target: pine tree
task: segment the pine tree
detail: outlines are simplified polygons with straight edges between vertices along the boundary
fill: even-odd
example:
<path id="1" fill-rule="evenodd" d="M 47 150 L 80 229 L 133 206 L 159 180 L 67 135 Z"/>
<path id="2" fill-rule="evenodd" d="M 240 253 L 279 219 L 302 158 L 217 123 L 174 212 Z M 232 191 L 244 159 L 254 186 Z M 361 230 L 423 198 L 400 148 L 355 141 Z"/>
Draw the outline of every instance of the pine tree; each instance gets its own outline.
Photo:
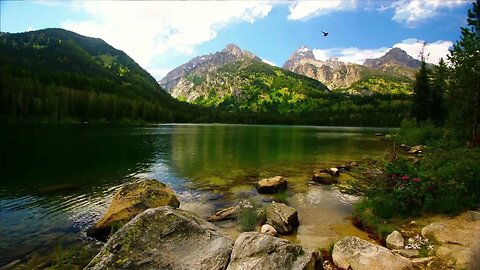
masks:
<path id="1" fill-rule="evenodd" d="M 476 0 L 473 4 L 473 8 L 468 11 L 468 27 L 461 27 L 461 39 L 454 45 L 449 58 L 453 68 L 452 86 L 449 92 L 449 101 L 450 105 L 449 112 L 449 125 L 461 138 L 469 141 L 471 148 L 480 145 L 480 126 L 479 121 L 480 115 L 480 0 Z"/>
<path id="2" fill-rule="evenodd" d="M 412 107 L 411 116 L 415 118 L 418 122 L 423 122 L 431 118 L 431 108 L 432 98 L 429 80 L 429 72 L 426 65 L 422 54 L 422 62 L 420 70 L 416 73 L 416 80 L 413 87 L 413 91 L 414 91 Z"/>
<path id="3" fill-rule="evenodd" d="M 445 119 L 444 96 L 447 89 L 448 68 L 443 58 L 441 58 L 438 65 L 434 68 L 433 75 L 433 79 L 431 87 L 431 116 L 434 123 L 438 126 L 443 126 Z"/>

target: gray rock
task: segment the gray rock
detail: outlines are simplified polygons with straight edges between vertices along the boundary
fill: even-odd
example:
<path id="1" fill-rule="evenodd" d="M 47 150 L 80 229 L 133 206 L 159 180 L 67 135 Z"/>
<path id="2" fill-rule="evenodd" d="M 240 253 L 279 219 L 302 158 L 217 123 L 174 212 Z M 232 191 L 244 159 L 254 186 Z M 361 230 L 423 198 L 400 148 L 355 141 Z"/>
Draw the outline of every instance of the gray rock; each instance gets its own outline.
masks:
<path id="1" fill-rule="evenodd" d="M 419 250 L 413 249 L 394 249 L 396 250 L 392 250 L 392 252 L 400 255 L 407 258 L 415 258 L 419 256 Z"/>
<path id="2" fill-rule="evenodd" d="M 315 269 L 321 265 L 318 253 L 305 250 L 299 245 L 293 244 L 287 240 L 253 232 L 245 232 L 240 235 L 235 242 L 227 270 L 249 270 L 253 269 L 272 270 L 292 270 Z"/>
<path id="3" fill-rule="evenodd" d="M 292 232 L 294 228 L 299 226 L 298 213 L 294 208 L 281 203 L 272 202 L 266 209 L 266 215 L 267 221 L 266 223 L 272 226 L 276 229 L 278 233 L 283 234 L 288 234 Z"/>
<path id="4" fill-rule="evenodd" d="M 472 221 L 476 221 L 480 220 L 480 211 L 470 211 L 468 212 L 469 216 L 469 220 Z"/>
<path id="5" fill-rule="evenodd" d="M 321 173 L 315 173 L 312 177 L 312 181 L 322 184 L 328 185 L 339 182 L 338 181 L 338 179 L 334 177 L 332 177 L 329 173 L 323 172 L 319 172 Z"/>
<path id="6" fill-rule="evenodd" d="M 422 228 L 421 233 L 421 235 L 425 238 L 433 238 L 435 234 L 446 229 L 447 228 L 443 225 L 438 223 L 432 223 Z"/>
<path id="7" fill-rule="evenodd" d="M 287 181 L 284 177 L 280 176 L 275 176 L 275 177 L 263 179 L 258 182 L 257 185 L 257 189 L 259 193 L 264 194 L 271 194 L 279 192 L 287 189 Z"/>
<path id="8" fill-rule="evenodd" d="M 373 244 L 369 242 L 356 237 L 349 236 L 342 239 L 335 244 L 332 256 L 334 263 L 339 267 L 344 269 L 361 270 L 381 270 L 385 269 L 394 270 L 400 270 L 413 269 L 413 266 L 410 260 L 392 252 L 387 248 Z"/>
<path id="9" fill-rule="evenodd" d="M 392 249 L 403 249 L 404 247 L 404 239 L 400 232 L 399 232 L 395 230 L 390 234 L 387 236 L 386 240 L 386 244 L 387 248 Z"/>
<path id="10" fill-rule="evenodd" d="M 149 209 L 138 215 L 112 236 L 101 250 L 85 269 L 169 269 L 173 270 L 194 269 L 226 269 L 233 246 L 233 240 L 223 235 L 218 228 L 190 212 L 169 207 L 159 207 L 153 209 Z"/>
<path id="11" fill-rule="evenodd" d="M 266 234 L 272 236 L 276 236 L 277 234 L 277 233 L 276 229 L 272 226 L 268 224 L 263 224 L 261 228 L 261 232 L 262 234 Z"/>
<path id="12" fill-rule="evenodd" d="M 329 173 L 331 176 L 335 176 L 336 177 L 340 175 L 340 173 L 339 169 L 335 168 L 337 167 L 333 167 L 331 168 L 330 168 L 326 170 L 328 174 Z"/>

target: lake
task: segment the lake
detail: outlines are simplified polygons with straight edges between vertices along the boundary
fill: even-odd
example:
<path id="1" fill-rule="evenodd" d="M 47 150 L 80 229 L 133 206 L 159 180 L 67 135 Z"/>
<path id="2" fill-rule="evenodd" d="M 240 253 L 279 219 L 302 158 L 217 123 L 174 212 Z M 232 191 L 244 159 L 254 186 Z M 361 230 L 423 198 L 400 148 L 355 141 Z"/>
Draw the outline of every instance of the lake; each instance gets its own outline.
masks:
<path id="1" fill-rule="evenodd" d="M 58 245 L 94 241 L 85 235 L 85 230 L 99 219 L 106 209 L 113 193 L 123 184 L 142 178 L 155 178 L 169 185 L 175 190 L 183 208 L 193 210 L 203 217 L 222 207 L 229 206 L 243 199 L 249 199 L 259 204 L 266 204 L 271 198 L 256 193 L 254 186 L 259 179 L 279 175 L 287 177 L 289 184 L 288 192 L 290 204 L 298 210 L 301 224 L 297 233 L 287 238 L 309 247 L 314 247 L 328 242 L 330 238 L 348 234 L 362 235 L 361 231 L 355 229 L 348 219 L 355 198 L 342 194 L 333 188 L 311 184 L 308 179 L 319 169 L 361 159 L 366 156 L 375 158 L 383 156 L 390 144 L 380 140 L 372 134 L 383 129 L 371 128 L 231 125 L 213 124 L 172 124 L 141 126 L 79 125 L 3 125 L 0 133 L 1 163 L 2 172 L 0 180 L 0 266 L 16 259 L 24 259 L 35 253 L 47 252 Z M 235 224 L 229 221 L 218 224 L 226 232 L 234 236 L 239 233 Z"/>

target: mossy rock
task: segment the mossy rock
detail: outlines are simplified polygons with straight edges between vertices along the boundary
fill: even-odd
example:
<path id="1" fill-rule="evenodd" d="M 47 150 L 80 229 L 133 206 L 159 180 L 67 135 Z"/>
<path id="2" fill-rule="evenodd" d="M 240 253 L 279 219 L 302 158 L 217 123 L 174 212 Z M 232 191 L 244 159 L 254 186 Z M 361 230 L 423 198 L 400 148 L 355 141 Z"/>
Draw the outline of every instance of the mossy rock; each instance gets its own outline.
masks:
<path id="1" fill-rule="evenodd" d="M 117 230 L 126 223 L 140 213 L 150 208 L 155 208 L 161 206 L 167 206 L 178 207 L 180 203 L 175 195 L 174 191 L 164 184 L 154 179 L 149 179 L 125 185 L 116 192 L 109 207 L 104 215 L 88 232 L 89 235 L 101 240 L 106 240 L 110 233 Z"/>
<path id="2" fill-rule="evenodd" d="M 218 228 L 188 211 L 165 206 L 153 209 L 149 209 L 138 215 L 111 237 L 103 248 L 85 269 L 89 270 L 100 269 L 169 269 L 173 270 L 188 269 L 226 269 L 233 246 L 233 240 L 223 235 Z"/>

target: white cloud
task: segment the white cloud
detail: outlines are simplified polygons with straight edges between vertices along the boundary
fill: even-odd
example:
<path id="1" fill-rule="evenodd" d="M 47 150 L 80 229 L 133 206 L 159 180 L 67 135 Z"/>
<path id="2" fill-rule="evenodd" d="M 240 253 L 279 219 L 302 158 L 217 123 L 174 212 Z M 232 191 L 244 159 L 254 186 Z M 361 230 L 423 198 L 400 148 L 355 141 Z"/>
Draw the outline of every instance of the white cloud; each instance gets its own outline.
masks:
<path id="1" fill-rule="evenodd" d="M 359 64 L 363 64 L 366 59 L 377 58 L 382 56 L 391 49 L 395 47 L 399 48 L 405 51 L 414 58 L 420 60 L 420 55 L 424 42 L 421 40 L 411 38 L 395 44 L 391 47 L 384 47 L 373 49 L 360 49 L 355 47 L 343 48 L 321 49 L 314 49 L 313 52 L 317 60 L 325 61 L 329 59 L 335 58 L 340 61 Z M 426 44 L 424 51 L 426 58 L 426 62 L 436 64 L 438 64 L 440 58 L 444 58 L 446 61 L 446 57 L 449 53 L 449 48 L 454 44 L 450 41 L 446 41 L 440 40 L 435 42 Z"/>
<path id="2" fill-rule="evenodd" d="M 340 61 L 359 64 L 363 64 L 366 59 L 373 58 L 377 58 L 385 54 L 389 49 L 384 47 L 376 49 L 361 49 L 354 47 L 350 47 L 348 48 L 336 48 L 323 50 L 321 49 L 317 49 L 313 50 L 314 55 L 317 60 L 325 61 L 329 59 L 334 58 Z"/>
<path id="3" fill-rule="evenodd" d="M 278 66 L 278 65 L 271 61 L 264 59 L 262 59 L 262 62 L 266 63 L 272 66 Z"/>
<path id="4" fill-rule="evenodd" d="M 33 31 L 35 31 L 35 29 L 31 26 L 29 26 L 26 31 L 28 32 Z"/>
<path id="5" fill-rule="evenodd" d="M 268 2 L 235 1 L 122 1 L 84 1 L 72 3 L 72 8 L 86 12 L 90 19 L 82 21 L 69 21 L 63 22 L 62 27 L 87 36 L 100 37 L 113 46 L 124 51 L 142 66 L 147 67 L 155 56 L 172 50 L 185 54 L 192 54 L 196 45 L 211 40 L 216 37 L 218 31 L 225 27 L 229 23 L 236 21 L 243 21 L 251 23 L 268 15 L 272 7 Z"/>
<path id="6" fill-rule="evenodd" d="M 412 26 L 417 22 L 425 20 L 439 15 L 442 8 L 451 8 L 462 5 L 467 4 L 471 2 L 463 0 L 399 0 L 392 4 L 392 6 L 395 10 L 394 11 L 394 15 L 392 18 L 394 21 L 407 23 L 407 25 Z"/>
<path id="7" fill-rule="evenodd" d="M 336 10 L 342 10 L 351 9 L 356 7 L 356 0 L 325 0 L 321 1 L 298 1 L 290 5 L 289 8 L 290 13 L 288 17 L 289 20 L 305 20 L 314 17 L 327 14 L 332 12 Z"/>
<path id="8" fill-rule="evenodd" d="M 424 54 L 426 58 L 425 61 L 429 63 L 437 64 L 442 57 L 445 61 L 449 52 L 449 48 L 453 46 L 453 43 L 450 41 L 446 41 L 441 40 L 431 43 L 426 43 L 424 50 Z M 401 49 L 407 52 L 411 56 L 416 59 L 420 60 L 420 54 L 424 45 L 424 41 L 416 39 L 408 39 L 394 45 L 393 46 Z"/>
<path id="9" fill-rule="evenodd" d="M 167 73 L 173 70 L 175 68 L 148 68 L 147 66 L 147 68 L 149 72 L 155 79 L 159 81 L 160 80 L 167 75 Z"/>

